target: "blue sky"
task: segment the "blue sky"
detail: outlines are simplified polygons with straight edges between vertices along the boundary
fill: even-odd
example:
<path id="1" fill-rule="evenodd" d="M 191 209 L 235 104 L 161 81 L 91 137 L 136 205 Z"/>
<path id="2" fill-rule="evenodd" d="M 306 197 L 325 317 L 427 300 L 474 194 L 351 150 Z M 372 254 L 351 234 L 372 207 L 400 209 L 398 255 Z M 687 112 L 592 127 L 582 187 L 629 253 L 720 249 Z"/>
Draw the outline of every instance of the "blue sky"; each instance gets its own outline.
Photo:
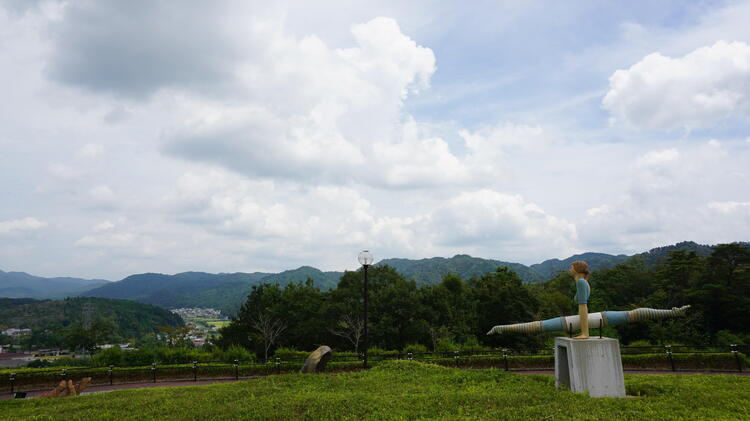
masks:
<path id="1" fill-rule="evenodd" d="M 369 247 L 377 258 L 451 256 L 458 253 L 528 263 L 585 251 L 632 253 L 686 239 L 710 244 L 750 239 L 750 125 L 750 1 L 645 2 L 389 2 L 221 2 L 0 1 L 0 172 L 0 270 L 117 279 L 134 272 L 230 271 L 278 271 L 306 264 L 333 271 L 355 268 L 357 251 Z"/>

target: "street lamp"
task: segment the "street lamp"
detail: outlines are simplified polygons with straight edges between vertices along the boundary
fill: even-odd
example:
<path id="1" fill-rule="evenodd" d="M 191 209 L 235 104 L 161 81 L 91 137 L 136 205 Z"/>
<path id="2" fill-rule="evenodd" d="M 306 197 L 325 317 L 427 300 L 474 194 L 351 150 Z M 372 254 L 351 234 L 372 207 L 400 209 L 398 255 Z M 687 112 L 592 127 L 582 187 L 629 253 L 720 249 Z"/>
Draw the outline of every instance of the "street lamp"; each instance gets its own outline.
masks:
<path id="1" fill-rule="evenodd" d="M 368 367 L 368 346 L 369 348 L 368 339 L 368 280 L 367 273 L 368 267 L 373 263 L 373 257 L 369 250 L 364 250 L 358 254 L 358 262 L 363 266 L 364 281 L 363 285 L 364 307 L 364 341 L 363 365 L 365 369 Z"/>

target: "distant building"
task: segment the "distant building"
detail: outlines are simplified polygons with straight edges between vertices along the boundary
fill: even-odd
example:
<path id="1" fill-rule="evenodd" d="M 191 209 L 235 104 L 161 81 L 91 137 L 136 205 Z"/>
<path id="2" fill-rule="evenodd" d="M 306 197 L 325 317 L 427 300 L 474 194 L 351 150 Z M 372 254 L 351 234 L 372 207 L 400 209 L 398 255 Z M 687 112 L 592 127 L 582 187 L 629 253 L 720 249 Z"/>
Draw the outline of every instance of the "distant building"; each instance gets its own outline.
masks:
<path id="1" fill-rule="evenodd" d="M 99 345 L 98 348 L 101 349 L 107 349 L 111 348 L 118 347 L 122 350 L 129 350 L 134 349 L 130 347 L 131 343 L 125 343 L 123 344 L 107 344 Z"/>
<path id="2" fill-rule="evenodd" d="M 224 319 L 226 319 L 226 316 L 222 316 L 221 311 L 216 309 L 210 308 L 179 308 L 177 309 L 172 309 L 171 312 L 180 315 L 183 319 L 192 318 Z"/>
<path id="3" fill-rule="evenodd" d="M 25 365 L 29 362 L 34 360 L 34 356 L 30 354 L 20 353 L 0 353 L 0 367 L 13 368 Z"/>
<path id="4" fill-rule="evenodd" d="M 16 338 L 22 336 L 29 335 L 33 332 L 32 331 L 31 329 L 23 329 L 12 328 L 4 330 L 3 329 L 2 334 L 3 334 L 10 337 Z"/>

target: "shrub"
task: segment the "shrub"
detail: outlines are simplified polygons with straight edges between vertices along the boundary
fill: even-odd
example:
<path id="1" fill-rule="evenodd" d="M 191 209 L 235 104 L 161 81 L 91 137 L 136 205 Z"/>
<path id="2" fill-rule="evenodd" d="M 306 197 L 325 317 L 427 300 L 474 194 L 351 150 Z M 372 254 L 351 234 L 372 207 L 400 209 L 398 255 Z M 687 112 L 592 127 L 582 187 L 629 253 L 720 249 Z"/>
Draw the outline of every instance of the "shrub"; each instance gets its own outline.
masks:
<path id="1" fill-rule="evenodd" d="M 238 345 L 232 345 L 226 350 L 216 350 L 213 354 L 215 358 L 213 359 L 217 360 L 230 362 L 235 360 L 242 361 L 252 360 L 255 359 L 255 354 L 250 352 L 246 349 Z"/>
<path id="2" fill-rule="evenodd" d="M 403 354 L 413 353 L 414 354 L 427 353 L 428 351 L 427 347 L 421 344 L 408 344 L 402 351 Z"/>
<path id="3" fill-rule="evenodd" d="M 93 358 L 93 364 L 97 366 L 121 365 L 125 365 L 125 359 L 123 355 L 123 351 L 117 346 L 100 351 Z"/>
<path id="4" fill-rule="evenodd" d="M 446 338 L 442 338 L 437 343 L 436 352 L 449 353 L 459 350 L 459 346 L 452 341 L 453 340 Z"/>
<path id="5" fill-rule="evenodd" d="M 282 360 L 296 360 L 305 359 L 309 356 L 310 352 L 306 351 L 300 351 L 293 348 L 287 347 L 282 347 L 276 349 L 274 353 L 274 357 L 279 358 Z"/>
<path id="6" fill-rule="evenodd" d="M 481 345 L 475 336 L 469 336 L 467 339 L 459 348 L 463 351 L 486 351 L 492 348 L 485 347 Z"/>

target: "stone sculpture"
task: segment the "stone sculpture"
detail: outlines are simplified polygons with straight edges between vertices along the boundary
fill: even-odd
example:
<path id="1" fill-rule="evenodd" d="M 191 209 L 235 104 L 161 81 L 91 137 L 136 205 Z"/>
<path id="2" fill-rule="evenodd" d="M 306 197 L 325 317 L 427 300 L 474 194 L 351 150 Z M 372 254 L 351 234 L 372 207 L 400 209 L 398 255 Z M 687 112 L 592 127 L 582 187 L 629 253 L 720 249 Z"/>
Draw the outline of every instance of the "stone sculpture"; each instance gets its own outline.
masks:
<path id="1" fill-rule="evenodd" d="M 330 359 L 332 355 L 332 351 L 330 347 L 326 346 L 321 346 L 318 348 L 309 355 L 304 365 L 299 372 L 304 373 L 317 373 L 325 371 L 326 364 Z"/>
<path id="2" fill-rule="evenodd" d="M 92 377 L 86 377 L 76 384 L 74 384 L 73 380 L 61 380 L 59 384 L 53 390 L 46 392 L 39 397 L 43 398 L 52 398 L 70 396 L 75 396 L 80 395 L 81 392 L 86 389 L 91 381 Z"/>

